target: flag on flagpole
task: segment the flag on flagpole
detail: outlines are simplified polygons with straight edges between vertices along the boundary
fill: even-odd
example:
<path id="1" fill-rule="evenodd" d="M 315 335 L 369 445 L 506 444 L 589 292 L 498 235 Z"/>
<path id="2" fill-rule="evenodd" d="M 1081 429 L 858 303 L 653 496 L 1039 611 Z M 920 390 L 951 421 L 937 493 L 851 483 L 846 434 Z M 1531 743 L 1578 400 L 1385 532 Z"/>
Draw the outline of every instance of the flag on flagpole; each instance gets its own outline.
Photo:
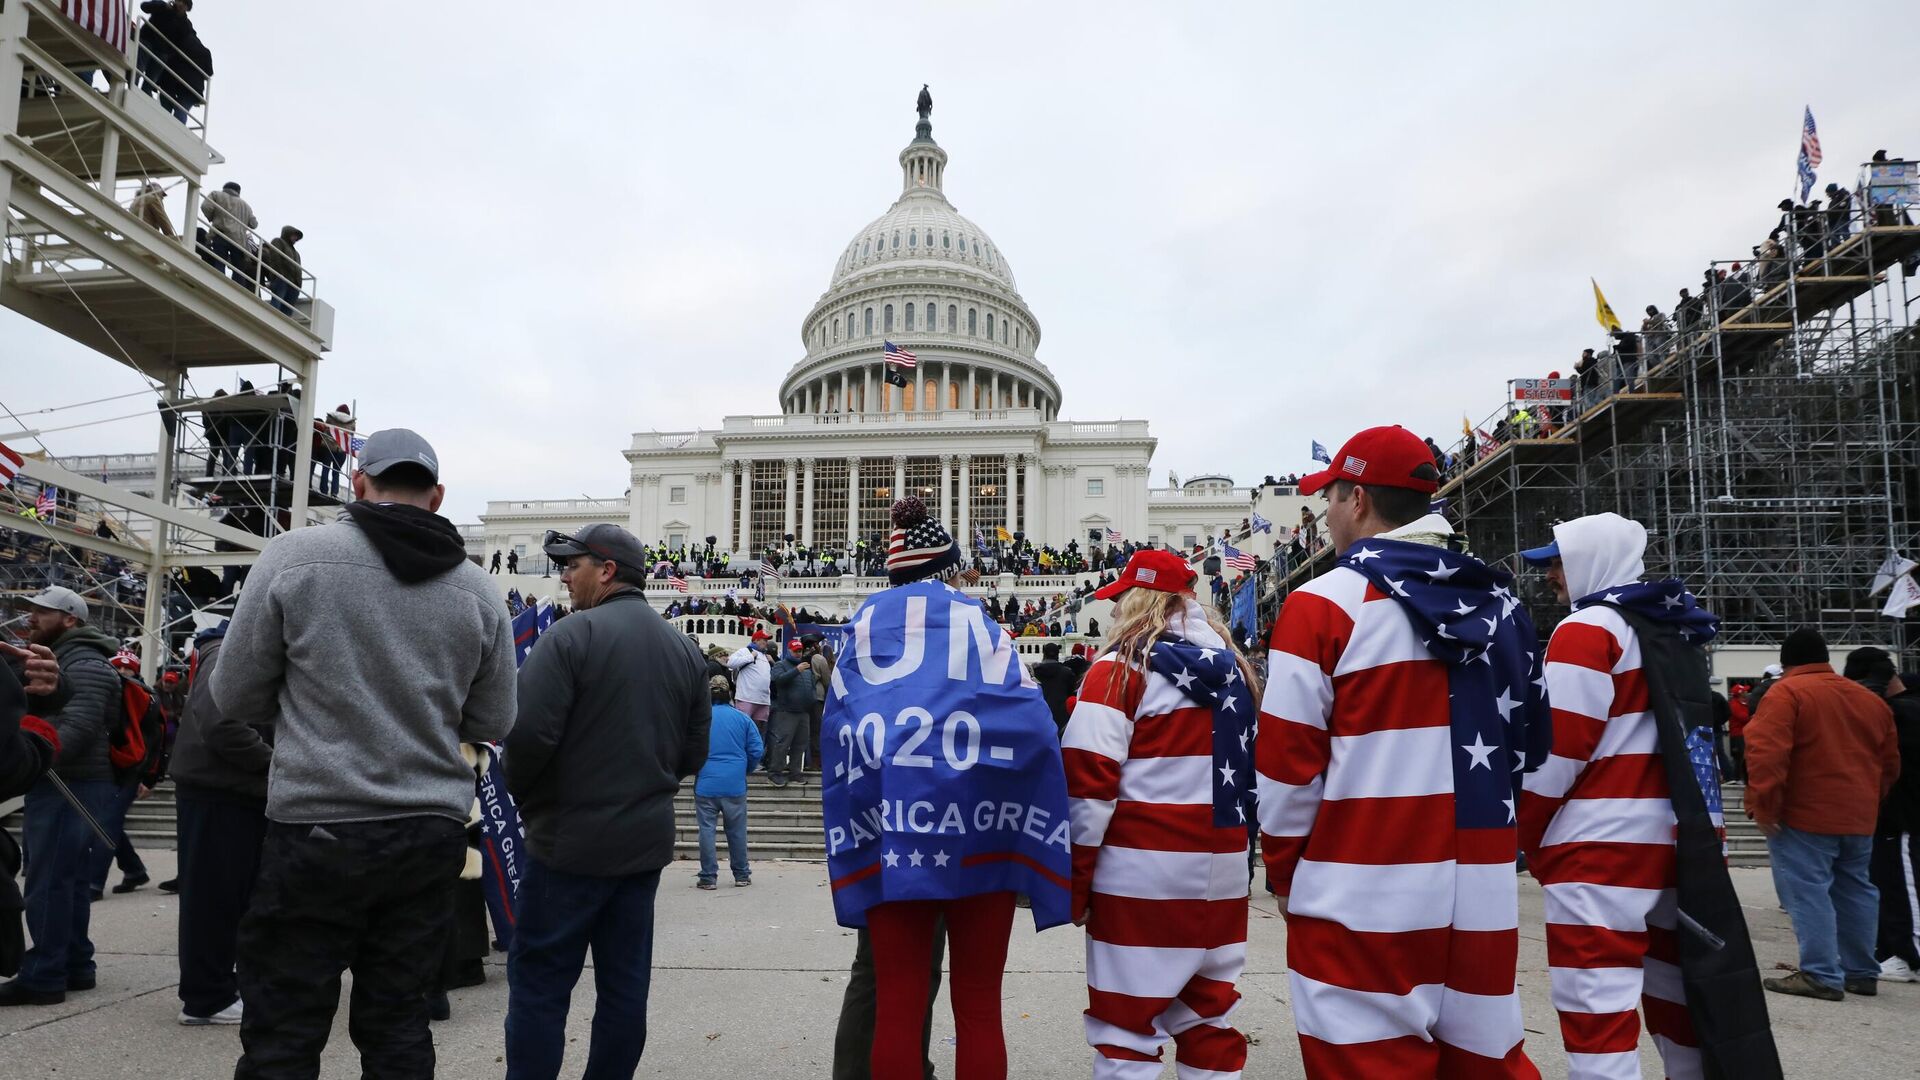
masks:
<path id="1" fill-rule="evenodd" d="M 0 443 L 0 486 L 9 485 L 22 467 L 25 459 L 18 453 L 4 443 Z"/>
<path id="2" fill-rule="evenodd" d="M 1603 328 L 1611 332 L 1617 332 L 1622 330 L 1622 325 L 1602 293 L 1596 281 L 1590 277 L 1596 304 L 1596 319 Z"/>
<path id="3" fill-rule="evenodd" d="M 1223 564 L 1230 568 L 1244 572 L 1251 572 L 1256 569 L 1258 559 L 1252 553 L 1243 551 L 1228 544 L 1223 547 Z"/>
<path id="4" fill-rule="evenodd" d="M 903 369 L 913 369 L 917 363 L 917 356 L 912 352 L 898 346 L 890 341 L 885 341 L 883 359 L 887 365 Z"/>
<path id="5" fill-rule="evenodd" d="M 987 550 L 989 546 L 984 531 L 979 527 L 974 528 L 974 542 L 976 550 L 983 552 Z"/>
<path id="6" fill-rule="evenodd" d="M 1474 436 L 1473 429 L 1467 417 L 1463 413 L 1462 428 L 1463 436 L 1469 441 L 1473 440 Z"/>
<path id="7" fill-rule="evenodd" d="M 1110 543 L 1121 542 L 1124 538 L 1122 534 L 1117 530 L 1109 526 L 1105 528 L 1104 534 L 1106 541 Z"/>
<path id="8" fill-rule="evenodd" d="M 1272 521 L 1263 517 L 1256 512 L 1251 517 L 1251 527 L 1253 532 L 1260 532 L 1271 533 L 1273 526 Z"/>
<path id="9" fill-rule="evenodd" d="M 34 508 L 37 515 L 42 518 L 50 520 L 54 514 L 57 506 L 58 488 L 47 486 L 41 489 Z"/>
<path id="10" fill-rule="evenodd" d="M 1797 171 L 1801 187 L 1799 200 L 1805 203 L 1816 181 L 1816 169 L 1821 164 L 1823 157 L 1814 119 L 1809 106 L 1805 109 Z"/>
<path id="11" fill-rule="evenodd" d="M 1330 454 L 1322 444 L 1316 440 L 1312 442 L 1312 450 L 1311 448 L 1312 459 L 1327 464 L 1332 464 Z"/>
<path id="12" fill-rule="evenodd" d="M 684 593 L 690 592 L 690 586 L 688 580 L 684 577 L 678 574 L 674 574 L 669 579 L 669 583 L 670 587 L 679 592 Z"/>
<path id="13" fill-rule="evenodd" d="M 1876 572 L 1869 590 L 1869 596 L 1873 596 L 1888 588 L 1900 577 L 1909 573 L 1919 565 L 1915 561 L 1907 559 L 1897 553 L 1889 555 Z"/>
<path id="14" fill-rule="evenodd" d="M 1003 543 L 1011 542 L 1013 539 L 1011 532 L 1003 526 L 996 526 L 995 531 L 998 540 Z"/>

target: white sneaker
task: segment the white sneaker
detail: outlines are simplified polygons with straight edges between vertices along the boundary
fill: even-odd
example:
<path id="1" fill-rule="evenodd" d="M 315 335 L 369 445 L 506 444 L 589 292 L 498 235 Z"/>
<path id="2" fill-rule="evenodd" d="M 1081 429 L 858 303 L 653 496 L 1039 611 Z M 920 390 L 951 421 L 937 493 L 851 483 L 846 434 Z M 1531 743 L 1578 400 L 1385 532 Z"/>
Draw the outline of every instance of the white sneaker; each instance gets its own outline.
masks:
<path id="1" fill-rule="evenodd" d="M 1920 982 L 1920 976 L 1902 957 L 1894 956 L 1887 959 L 1880 964 L 1879 980 L 1912 983 Z"/>
<path id="2" fill-rule="evenodd" d="M 205 1017 L 193 1016 L 184 1011 L 179 1014 L 178 1023 L 183 1026 L 209 1026 L 213 1025 L 226 1026 L 238 1025 L 242 1022 L 243 1010 L 242 1002 L 236 1000 L 234 1003 L 214 1014 Z"/>

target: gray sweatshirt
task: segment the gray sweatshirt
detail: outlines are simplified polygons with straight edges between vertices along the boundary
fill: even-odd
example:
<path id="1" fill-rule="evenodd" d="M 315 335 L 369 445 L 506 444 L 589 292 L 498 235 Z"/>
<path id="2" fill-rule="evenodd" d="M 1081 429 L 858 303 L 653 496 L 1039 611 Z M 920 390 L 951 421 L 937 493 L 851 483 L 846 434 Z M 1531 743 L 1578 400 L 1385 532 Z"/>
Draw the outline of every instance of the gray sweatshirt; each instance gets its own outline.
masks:
<path id="1" fill-rule="evenodd" d="M 485 571 L 467 561 L 436 577 L 410 585 L 397 580 L 360 526 L 344 518 L 333 524 L 296 530 L 272 539 L 246 581 L 211 684 L 215 702 L 231 719 L 275 728 L 266 816 L 281 823 L 351 822 L 431 814 L 465 822 L 474 798 L 474 774 L 460 756 L 459 743 L 502 739 L 515 718 L 515 665 L 509 618 Z"/>

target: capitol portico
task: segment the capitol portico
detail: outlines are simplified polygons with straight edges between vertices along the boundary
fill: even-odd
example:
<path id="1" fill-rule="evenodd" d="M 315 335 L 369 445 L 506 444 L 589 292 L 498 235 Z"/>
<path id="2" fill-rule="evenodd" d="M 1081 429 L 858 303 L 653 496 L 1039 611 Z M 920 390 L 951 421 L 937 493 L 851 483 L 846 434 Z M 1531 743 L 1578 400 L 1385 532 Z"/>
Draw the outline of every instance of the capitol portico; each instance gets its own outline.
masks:
<path id="1" fill-rule="evenodd" d="M 630 530 L 645 541 L 701 546 L 712 535 L 717 547 L 749 560 L 790 536 L 817 549 L 841 549 L 888 533 L 891 502 L 907 493 L 919 495 L 958 538 L 995 537 L 999 528 L 1054 546 L 1106 536 L 1177 545 L 1246 518 L 1250 492 L 1220 477 L 1149 492 L 1149 466 L 1156 444 L 1145 419 L 1064 420 L 1061 383 L 1039 358 L 1041 324 L 1020 293 L 1007 255 L 982 228 L 958 212 L 947 197 L 949 154 L 932 138 L 931 101 L 923 92 L 915 135 L 898 156 L 900 190 L 890 208 L 854 235 L 834 258 L 827 287 L 799 325 L 803 354 L 780 382 L 778 414 L 725 416 L 715 428 L 635 434 L 625 452 L 632 478 L 625 509 Z M 469 533 L 476 553 L 506 549 L 537 558 L 539 531 L 608 519 L 615 499 L 491 503 L 482 528 Z M 887 341 L 915 355 L 917 363 L 889 383 L 883 352 Z"/>

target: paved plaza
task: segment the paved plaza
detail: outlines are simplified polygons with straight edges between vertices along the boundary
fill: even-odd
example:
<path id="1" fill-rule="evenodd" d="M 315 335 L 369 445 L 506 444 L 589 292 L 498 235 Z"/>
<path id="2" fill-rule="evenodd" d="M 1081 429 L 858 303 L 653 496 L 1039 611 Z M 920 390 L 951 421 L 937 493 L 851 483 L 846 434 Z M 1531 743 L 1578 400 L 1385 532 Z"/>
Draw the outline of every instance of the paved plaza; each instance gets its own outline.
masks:
<path id="1" fill-rule="evenodd" d="M 679 861 L 663 877 L 648 1049 L 639 1075 L 668 1078 L 738 1077 L 816 1079 L 829 1076 L 832 1034 L 854 944 L 851 933 L 835 926 L 821 863 L 760 863 L 752 889 L 694 890 L 694 864 Z M 238 1052 L 237 1029 L 176 1026 L 175 900 L 149 888 L 128 896 L 110 896 L 93 909 L 100 966 L 99 989 L 74 995 L 61 1007 L 0 1010 L 0 1080 L 102 1080 L 229 1077 Z M 1911 1077 L 1920 1046 L 1920 985 L 1883 985 L 1880 997 L 1833 1004 L 1769 996 L 1788 1076 Z M 1084 1003 L 1081 933 L 1067 926 L 1036 936 L 1022 911 L 1015 932 L 1004 996 L 1011 1074 L 1014 1078 L 1074 1078 L 1090 1075 L 1079 1015 Z M 1253 1041 L 1248 1077 L 1300 1076 L 1284 963 L 1285 930 L 1270 901 L 1256 901 L 1239 1024 Z M 499 1077 L 506 998 L 504 956 L 495 956 L 486 985 L 453 993 L 453 1020 L 434 1027 L 442 1077 Z M 1548 1078 L 1567 1075 L 1548 994 L 1540 889 L 1523 876 L 1520 980 L 1530 1048 Z M 1793 937 L 1765 870 L 1734 870 L 1765 968 L 1794 959 Z M 358 1077 L 357 1057 L 346 1034 L 344 998 L 321 1075 L 329 1080 Z M 589 977 L 576 995 L 570 1027 L 569 1077 L 583 1065 L 593 998 Z M 936 1015 L 935 1058 L 942 1077 L 953 1077 L 952 1025 L 944 994 Z M 172 875 L 172 852 L 146 854 L 156 880 Z M 1661 1076 L 1656 1056 L 1643 1042 L 1647 1077 Z"/>

